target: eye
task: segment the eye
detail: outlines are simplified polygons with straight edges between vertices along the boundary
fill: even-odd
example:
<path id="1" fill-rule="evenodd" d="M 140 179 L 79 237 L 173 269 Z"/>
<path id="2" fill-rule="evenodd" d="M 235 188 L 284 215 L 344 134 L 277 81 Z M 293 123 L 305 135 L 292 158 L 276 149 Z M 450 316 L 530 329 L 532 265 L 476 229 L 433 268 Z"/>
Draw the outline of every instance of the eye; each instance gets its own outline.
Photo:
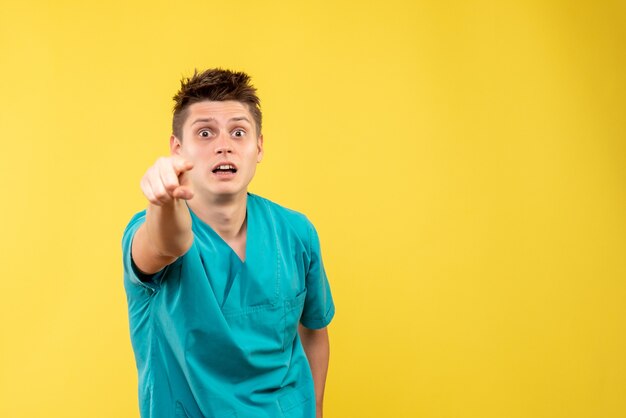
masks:
<path id="1" fill-rule="evenodd" d="M 201 137 L 206 138 L 210 137 L 211 132 L 207 129 L 203 129 L 199 131 L 198 134 Z"/>
<path id="2" fill-rule="evenodd" d="M 235 129 L 237 130 L 233 131 L 233 136 L 237 137 L 238 138 L 244 137 L 246 132 L 242 129 Z"/>

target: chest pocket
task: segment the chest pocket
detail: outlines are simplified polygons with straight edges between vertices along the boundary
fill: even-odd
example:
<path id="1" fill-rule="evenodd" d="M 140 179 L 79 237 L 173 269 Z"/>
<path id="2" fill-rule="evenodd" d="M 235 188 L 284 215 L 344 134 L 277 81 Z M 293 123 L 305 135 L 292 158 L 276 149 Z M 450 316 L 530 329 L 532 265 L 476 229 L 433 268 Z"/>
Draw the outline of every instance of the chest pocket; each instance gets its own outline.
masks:
<path id="1" fill-rule="evenodd" d="M 283 351 L 289 347 L 294 343 L 300 318 L 302 314 L 307 291 L 305 287 L 300 293 L 293 298 L 284 300 L 285 319 L 284 322 L 284 328 Z"/>
<path id="2" fill-rule="evenodd" d="M 294 344 L 298 327 L 299 320 L 302 314 L 306 293 L 306 288 L 293 298 L 282 299 L 280 303 L 249 307 L 238 312 L 230 313 L 224 313 L 224 317 L 236 339 L 247 353 L 271 351 L 285 351 Z"/>

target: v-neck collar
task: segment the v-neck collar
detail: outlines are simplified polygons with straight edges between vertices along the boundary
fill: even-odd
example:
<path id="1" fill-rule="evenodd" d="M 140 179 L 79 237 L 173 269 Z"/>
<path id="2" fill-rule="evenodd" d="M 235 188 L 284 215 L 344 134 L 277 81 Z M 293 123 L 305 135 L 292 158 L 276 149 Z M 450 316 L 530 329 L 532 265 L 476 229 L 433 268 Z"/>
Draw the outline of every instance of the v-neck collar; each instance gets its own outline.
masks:
<path id="1" fill-rule="evenodd" d="M 245 256 L 245 260 L 242 260 L 236 252 L 212 227 L 198 216 L 190 207 L 187 202 L 185 202 L 192 217 L 192 223 L 196 223 L 206 230 L 209 234 L 213 236 L 215 242 L 224 247 L 230 252 L 231 258 L 239 262 L 242 266 L 248 264 L 250 252 L 250 239 L 253 234 L 251 234 L 251 230 L 253 230 L 253 221 L 251 221 L 251 195 L 248 191 L 246 194 L 246 213 L 243 221 L 246 223 L 246 235 Z"/>

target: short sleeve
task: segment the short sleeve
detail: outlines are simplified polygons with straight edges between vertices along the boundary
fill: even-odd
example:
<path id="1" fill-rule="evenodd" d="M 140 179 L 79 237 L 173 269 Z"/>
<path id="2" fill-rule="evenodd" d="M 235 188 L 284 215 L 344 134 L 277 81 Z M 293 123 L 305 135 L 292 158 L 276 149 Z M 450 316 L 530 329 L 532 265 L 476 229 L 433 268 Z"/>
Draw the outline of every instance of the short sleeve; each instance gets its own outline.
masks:
<path id="1" fill-rule="evenodd" d="M 124 274 L 124 278 L 132 284 L 143 287 L 153 292 L 159 289 L 160 285 L 160 282 L 163 271 L 150 275 L 141 272 L 132 259 L 132 254 L 131 250 L 132 246 L 132 241 L 136 232 L 145 221 L 145 211 L 142 211 L 133 217 L 125 229 L 123 234 L 122 243 Z"/>
<path id="2" fill-rule="evenodd" d="M 331 321 L 335 312 L 335 308 L 328 279 L 325 271 L 321 254 L 321 248 L 318 234 L 311 222 L 307 222 L 309 233 L 309 265 L 306 277 L 306 285 L 307 291 L 302 316 L 300 321 L 305 328 L 314 329 L 320 329 L 326 327 Z"/>

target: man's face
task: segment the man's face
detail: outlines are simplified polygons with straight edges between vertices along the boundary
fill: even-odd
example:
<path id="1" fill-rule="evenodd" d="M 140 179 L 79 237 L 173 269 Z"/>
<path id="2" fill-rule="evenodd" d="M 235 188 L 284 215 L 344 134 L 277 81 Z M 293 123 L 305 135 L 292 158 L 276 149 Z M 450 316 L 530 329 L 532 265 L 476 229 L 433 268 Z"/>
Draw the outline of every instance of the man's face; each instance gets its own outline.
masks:
<path id="1" fill-rule="evenodd" d="M 185 183 L 189 183 L 194 193 L 207 196 L 226 195 L 235 195 L 247 191 L 247 187 L 255 174 L 256 164 L 261 161 L 263 153 L 263 138 L 257 134 L 254 120 L 245 104 L 235 101 L 202 101 L 190 105 L 187 109 L 188 116 L 182 127 L 182 141 L 173 135 L 170 140 L 171 151 L 194 163 L 193 169 L 186 173 Z"/>

